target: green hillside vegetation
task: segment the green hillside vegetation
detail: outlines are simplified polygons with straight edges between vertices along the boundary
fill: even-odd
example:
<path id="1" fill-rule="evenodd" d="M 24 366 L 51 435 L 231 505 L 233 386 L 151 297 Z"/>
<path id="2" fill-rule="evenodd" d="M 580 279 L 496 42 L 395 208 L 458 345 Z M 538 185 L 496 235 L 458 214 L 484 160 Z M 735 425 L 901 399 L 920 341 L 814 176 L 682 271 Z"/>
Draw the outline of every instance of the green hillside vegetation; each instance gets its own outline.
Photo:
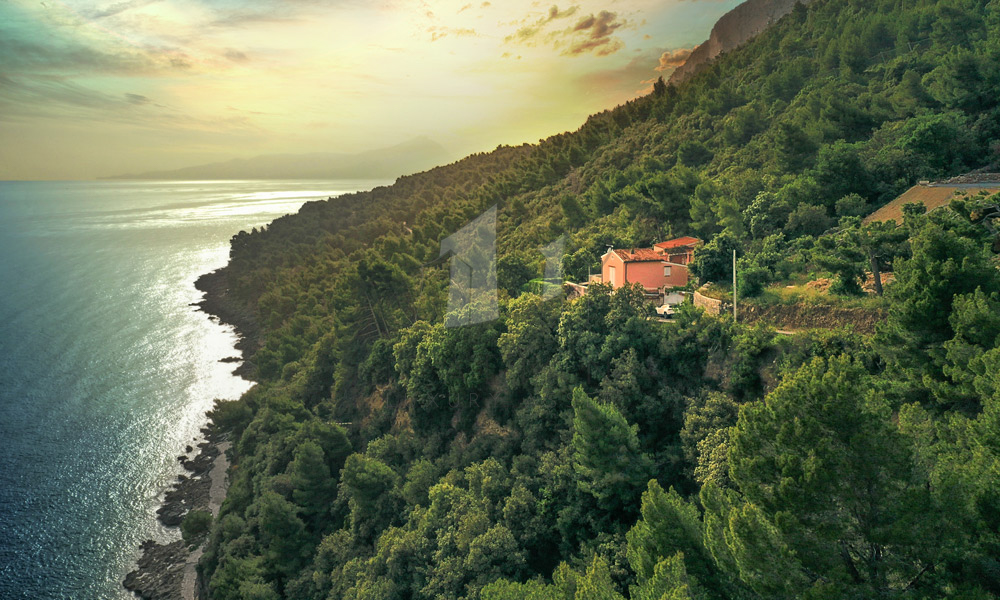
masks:
<path id="1" fill-rule="evenodd" d="M 991 165 L 1000 146 L 1000 4 L 976 0 L 816 0 L 675 89 L 657 83 L 652 94 L 590 118 L 580 130 L 517 148 L 505 147 L 397 181 L 396 185 L 307 205 L 263 230 L 233 237 L 230 265 L 222 272 L 234 310 L 251 313 L 259 329 L 250 341 L 257 385 L 238 401 L 219 404 L 211 416 L 235 441 L 232 481 L 200 566 L 213 599 L 519 599 L 994 598 L 1000 595 L 1000 284 L 989 233 L 969 218 L 980 198 L 926 214 L 909 209 L 903 225 L 862 226 L 859 219 L 915 182 Z M 872 337 L 841 329 L 784 336 L 683 307 L 672 324 L 652 321 L 640 289 L 595 286 L 580 300 L 546 299 L 528 290 L 542 274 L 542 246 L 568 235 L 564 269 L 569 279 L 583 280 L 608 245 L 635 247 L 686 233 L 707 239 L 692 268 L 703 281 L 729 281 L 731 250 L 738 251 L 741 296 L 763 294 L 770 283 L 824 270 L 836 275 L 833 293 L 852 298 L 872 266 L 896 274 L 880 302 L 889 318 Z M 440 241 L 495 204 L 498 208 L 500 319 L 471 327 L 444 328 L 449 265 L 439 257 Z"/>

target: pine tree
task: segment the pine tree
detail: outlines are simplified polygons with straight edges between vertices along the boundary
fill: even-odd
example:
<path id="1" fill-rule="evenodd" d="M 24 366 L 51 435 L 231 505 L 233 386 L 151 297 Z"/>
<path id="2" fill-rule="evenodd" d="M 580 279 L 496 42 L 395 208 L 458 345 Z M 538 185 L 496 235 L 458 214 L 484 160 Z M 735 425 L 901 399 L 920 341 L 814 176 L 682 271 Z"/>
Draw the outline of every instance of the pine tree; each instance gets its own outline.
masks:
<path id="1" fill-rule="evenodd" d="M 294 460 L 289 464 L 288 470 L 293 488 L 292 499 L 302 510 L 303 516 L 309 519 L 320 518 L 324 517 L 335 494 L 335 480 L 331 478 L 330 471 L 323 451 L 318 444 L 312 441 L 307 441 L 296 448 Z"/>
<path id="2" fill-rule="evenodd" d="M 977 241 L 959 235 L 934 223 L 926 222 L 911 240 L 912 259 L 898 260 L 895 269 L 896 281 L 887 294 L 891 302 L 886 325 L 880 333 L 879 343 L 897 379 L 912 386 L 927 377 L 940 381 L 944 379 L 944 343 L 956 335 L 949 320 L 955 296 L 974 292 L 978 288 L 988 295 L 1000 291 L 1000 278 L 985 247 Z"/>
<path id="3" fill-rule="evenodd" d="M 622 518 L 635 512 L 637 499 L 651 472 L 651 460 L 640 450 L 637 426 L 628 424 L 624 417 L 612 405 L 595 402 L 579 387 L 574 390 L 572 403 L 574 411 L 572 445 L 574 466 L 580 490 L 594 497 L 601 508 L 609 513 Z"/>
<path id="4" fill-rule="evenodd" d="M 820 585 L 847 594 L 885 596 L 920 578 L 925 568 L 941 559 L 948 529 L 929 496 L 927 482 L 918 473 L 907 442 L 894 425 L 887 405 L 866 393 L 871 383 L 865 372 L 845 356 L 828 360 L 816 358 L 785 379 L 764 401 L 745 407 L 731 436 L 730 475 L 743 498 L 724 511 L 718 501 L 710 511 L 723 518 L 726 543 L 742 580 L 761 592 L 803 592 Z M 782 573 L 782 582 L 775 581 L 768 573 Z"/>
<path id="5" fill-rule="evenodd" d="M 650 584 L 655 588 L 663 586 L 663 561 L 680 562 L 679 567 L 675 565 L 668 567 L 672 573 L 683 569 L 685 583 L 689 571 L 700 581 L 716 584 L 718 578 L 702 540 L 702 525 L 700 515 L 696 506 L 686 501 L 672 488 L 665 491 L 655 480 L 651 480 L 642 496 L 641 517 L 627 535 L 628 543 L 627 554 L 630 566 L 636 574 L 640 589 Z M 682 584 L 674 578 L 672 586 Z"/>

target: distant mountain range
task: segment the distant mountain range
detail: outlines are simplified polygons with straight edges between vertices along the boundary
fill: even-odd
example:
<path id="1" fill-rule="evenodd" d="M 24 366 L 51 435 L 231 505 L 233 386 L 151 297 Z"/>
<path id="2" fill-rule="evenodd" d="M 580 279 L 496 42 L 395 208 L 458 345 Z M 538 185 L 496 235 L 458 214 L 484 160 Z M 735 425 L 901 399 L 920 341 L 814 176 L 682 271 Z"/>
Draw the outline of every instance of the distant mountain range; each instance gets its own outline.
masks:
<path id="1" fill-rule="evenodd" d="M 695 48 L 688 59 L 671 74 L 668 83 L 678 84 L 695 74 L 720 54 L 735 49 L 766 29 L 785 15 L 792 11 L 796 3 L 810 4 L 811 0 L 747 0 L 724 15 L 717 21 L 712 30 L 709 39 Z"/>
<path id="2" fill-rule="evenodd" d="M 320 153 L 264 155 L 246 159 L 238 159 L 171 170 L 156 171 L 112 176 L 105 179 L 223 180 L 228 179 L 372 179 L 393 178 L 426 170 L 453 159 L 441 145 L 425 137 L 419 137 L 398 145 L 354 154 L 340 153 Z"/>

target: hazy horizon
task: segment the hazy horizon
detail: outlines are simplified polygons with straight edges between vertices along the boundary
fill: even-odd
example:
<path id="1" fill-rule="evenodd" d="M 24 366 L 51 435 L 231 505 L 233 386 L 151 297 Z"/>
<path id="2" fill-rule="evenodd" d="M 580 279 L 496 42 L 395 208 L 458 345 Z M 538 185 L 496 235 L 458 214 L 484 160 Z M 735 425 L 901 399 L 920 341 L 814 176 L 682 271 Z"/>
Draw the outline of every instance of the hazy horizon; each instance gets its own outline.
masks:
<path id="1" fill-rule="evenodd" d="M 581 126 L 586 117 L 646 93 L 657 76 L 668 76 L 694 46 L 706 39 L 716 19 L 739 3 L 735 0 L 626 0 L 604 3 L 582 0 L 570 3 L 453 1 L 406 4 L 393 1 L 282 2 L 261 0 L 245 3 L 198 0 L 124 0 L 92 4 L 75 0 L 34 2 L 0 2 L 0 134 L 6 142 L 0 152 L 0 180 L 91 179 L 124 173 L 174 169 L 270 154 L 325 152 L 353 154 L 395 145 L 423 135 L 444 146 L 455 158 L 509 144 L 528 143 Z"/>

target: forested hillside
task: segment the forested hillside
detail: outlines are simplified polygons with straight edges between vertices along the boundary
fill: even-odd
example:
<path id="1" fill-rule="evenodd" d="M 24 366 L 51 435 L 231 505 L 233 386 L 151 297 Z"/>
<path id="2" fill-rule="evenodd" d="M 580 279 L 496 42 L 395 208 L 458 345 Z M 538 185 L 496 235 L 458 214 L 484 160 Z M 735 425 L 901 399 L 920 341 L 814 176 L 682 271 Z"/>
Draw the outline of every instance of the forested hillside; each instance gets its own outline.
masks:
<path id="1" fill-rule="evenodd" d="M 200 567 L 212 599 L 479 599 L 991 598 L 1000 596 L 1000 285 L 990 233 L 977 220 L 981 197 L 927 214 L 909 208 L 904 223 L 862 225 L 859 219 L 916 182 L 993 165 L 1000 149 L 1000 4 L 978 0 L 815 0 L 679 86 L 656 85 L 652 94 L 591 118 L 579 130 L 515 149 L 504 147 L 373 190 L 315 203 L 265 229 L 234 237 L 230 265 L 219 274 L 231 314 L 243 314 L 258 385 L 237 402 L 220 403 L 212 416 L 234 439 L 232 483 Z M 629 248 L 688 233 L 708 240 L 692 267 L 701 280 L 727 281 L 732 249 L 739 253 L 740 292 L 750 297 L 788 274 L 825 269 L 836 276 L 835 294 L 854 296 L 871 265 L 896 275 L 883 300 L 888 319 L 872 337 L 844 329 L 785 336 L 684 308 L 672 324 L 652 321 L 640 290 L 594 287 L 581 300 L 545 299 L 530 282 L 542 275 L 542 247 L 565 233 L 569 242 L 563 264 L 568 279 L 584 279 L 609 244 Z M 500 319 L 475 326 L 445 328 L 449 264 L 439 258 L 441 241 L 494 204 L 498 207 Z"/>

